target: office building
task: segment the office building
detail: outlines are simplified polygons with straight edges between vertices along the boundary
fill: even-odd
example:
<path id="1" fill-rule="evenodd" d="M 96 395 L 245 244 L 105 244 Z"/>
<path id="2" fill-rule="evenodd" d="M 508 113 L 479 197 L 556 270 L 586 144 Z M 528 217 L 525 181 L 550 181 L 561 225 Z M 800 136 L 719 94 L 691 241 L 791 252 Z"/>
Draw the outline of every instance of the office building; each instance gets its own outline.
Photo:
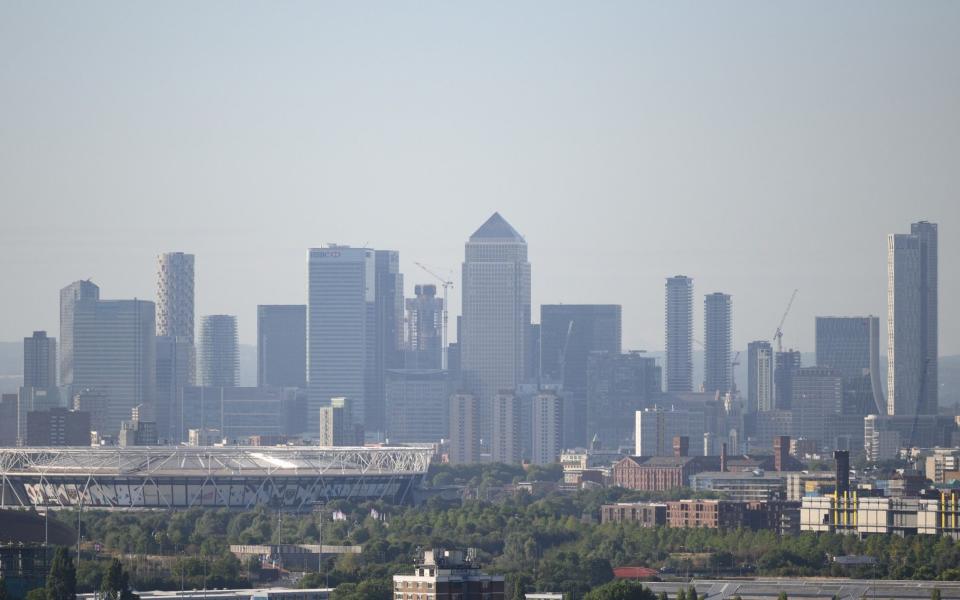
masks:
<path id="1" fill-rule="evenodd" d="M 470 464 L 480 462 L 479 403 L 475 395 L 465 393 L 457 393 L 450 396 L 449 415 L 449 450 L 448 459 L 451 464 Z"/>
<path id="2" fill-rule="evenodd" d="M 726 499 L 737 502 L 764 502 L 786 498 L 787 488 L 787 474 L 782 472 L 775 472 L 769 473 L 759 470 L 736 472 L 714 472 L 708 471 L 695 474 L 690 477 L 690 487 L 694 492 L 705 491 L 716 492 Z"/>
<path id="3" fill-rule="evenodd" d="M 531 269 L 527 257 L 527 245 L 523 237 L 498 213 L 494 213 L 484 224 L 471 235 L 465 246 L 465 260 L 462 267 L 462 303 L 461 374 L 464 389 L 476 396 L 480 404 L 480 435 L 486 444 L 492 432 L 492 408 L 494 396 L 502 390 L 513 390 L 522 382 L 527 371 L 525 363 L 531 319 Z"/>
<path id="4" fill-rule="evenodd" d="M 705 337 L 704 341 L 705 353 L 705 368 L 704 391 L 711 394 L 719 392 L 721 395 L 731 391 L 732 376 L 731 353 L 732 340 L 731 335 L 732 318 L 731 309 L 732 304 L 730 295 L 717 292 L 705 296 L 704 309 Z"/>
<path id="5" fill-rule="evenodd" d="M 832 368 L 842 374 L 844 386 L 844 413 L 862 416 L 869 414 L 882 414 L 886 412 L 886 403 L 882 388 L 879 361 L 879 318 L 871 317 L 816 317 L 816 361 L 818 367 Z"/>
<path id="6" fill-rule="evenodd" d="M 887 383 L 887 414 L 894 415 L 936 414 L 938 407 L 938 237 L 936 224 L 922 221 L 911 224 L 911 234 L 889 234 L 888 239 L 887 271 L 888 275 L 887 351 L 888 364 Z"/>
<path id="7" fill-rule="evenodd" d="M 957 430 L 957 424 L 952 417 L 933 415 L 868 415 L 864 420 L 864 448 L 869 460 L 883 460 L 895 457 L 899 448 L 928 447 L 954 447 L 952 438 Z"/>
<path id="8" fill-rule="evenodd" d="M 90 429 L 103 436 L 108 430 L 108 399 L 107 395 L 104 391 L 93 389 L 83 389 L 76 392 L 72 399 L 71 406 L 76 411 L 87 413 L 90 417 Z"/>
<path id="9" fill-rule="evenodd" d="M 488 575 L 480 570 L 479 565 L 459 551 L 433 549 L 424 551 L 422 560 L 416 566 L 413 575 L 393 575 L 395 598 L 441 600 L 505 600 L 503 575 Z"/>
<path id="10" fill-rule="evenodd" d="M 60 385 L 69 386 L 74 383 L 74 338 L 76 313 L 78 309 L 86 311 L 99 300 L 100 291 L 98 286 L 88 280 L 86 281 L 76 281 L 60 290 L 60 356 L 59 361 Z"/>
<path id="11" fill-rule="evenodd" d="M 198 350 L 198 385 L 205 387 L 236 387 L 239 383 L 239 349 L 237 319 L 234 315 L 207 315 L 201 317 Z"/>
<path id="12" fill-rule="evenodd" d="M 673 442 L 676 438 L 687 439 L 693 439 L 702 438 L 707 429 L 705 413 L 685 410 L 666 410 L 659 408 L 649 408 L 635 411 L 634 423 L 635 427 L 635 452 L 637 456 L 671 456 L 675 454 Z"/>
<path id="13" fill-rule="evenodd" d="M 693 313 L 692 309 L 693 279 L 682 275 L 678 275 L 666 279 L 665 292 L 665 378 L 667 392 L 693 392 L 693 353 L 692 349 L 693 331 Z"/>
<path id="14" fill-rule="evenodd" d="M 520 430 L 521 426 L 520 403 L 514 391 L 504 390 L 494 396 L 492 406 L 492 428 L 490 445 L 491 447 L 492 461 L 510 464 L 519 464 L 521 460 L 521 441 Z"/>
<path id="15" fill-rule="evenodd" d="M 23 363 L 24 367 L 23 380 L 23 386 L 41 389 L 54 389 L 57 385 L 56 348 L 56 339 L 47 336 L 46 331 L 34 331 L 32 337 L 24 337 L 23 350 Z"/>
<path id="16" fill-rule="evenodd" d="M 588 360 L 591 352 L 607 352 L 619 355 L 622 351 L 621 332 L 621 305 L 542 305 L 540 313 L 540 363 L 543 382 L 561 383 L 563 391 L 565 419 L 564 442 L 565 447 L 587 447 L 587 374 Z"/>
<path id="17" fill-rule="evenodd" d="M 801 353 L 792 349 L 775 353 L 774 376 L 774 405 L 777 410 L 789 410 L 791 406 L 793 379 L 796 373 L 801 367 Z"/>
<path id="18" fill-rule="evenodd" d="M 773 374 L 774 368 L 774 359 L 772 345 L 767 341 L 756 341 L 748 343 L 748 363 L 747 408 L 748 412 L 756 412 L 773 410 L 774 406 Z"/>
<path id="19" fill-rule="evenodd" d="M 404 342 L 404 303 L 403 276 L 399 271 L 399 252 L 390 250 L 375 250 L 375 351 L 370 380 L 369 388 L 372 392 L 368 396 L 364 419 L 358 422 L 364 424 L 366 431 L 381 433 L 385 430 L 384 416 L 385 412 L 386 375 L 387 369 L 402 368 L 404 364 L 403 350 Z M 382 435 L 378 435 L 378 439 L 382 439 Z"/>
<path id="20" fill-rule="evenodd" d="M 307 309 L 306 305 L 257 305 L 257 386 L 291 387 L 306 388 L 306 315 Z"/>
<path id="21" fill-rule="evenodd" d="M 318 438 L 318 444 L 323 447 L 348 446 L 360 446 L 363 442 L 357 439 L 357 429 L 351 413 L 352 403 L 344 397 L 331 398 L 329 405 L 320 407 L 320 430 Z"/>
<path id="22" fill-rule="evenodd" d="M 843 404 L 843 379 L 839 371 L 821 367 L 808 367 L 798 369 L 794 375 L 792 383 L 791 409 L 793 413 L 793 436 L 818 441 L 821 448 L 835 449 L 835 438 L 840 434 L 838 423 Z"/>
<path id="23" fill-rule="evenodd" d="M 407 347 L 405 359 L 405 368 L 418 369 L 441 369 L 443 365 L 443 300 L 436 297 L 436 286 L 432 284 L 417 284 L 415 288 L 415 297 L 405 300 L 407 320 Z"/>
<path id="24" fill-rule="evenodd" d="M 129 417 L 131 409 L 138 404 L 153 404 L 156 392 L 155 306 L 153 302 L 140 300 L 99 300 L 99 289 L 90 282 L 75 282 L 61 290 L 61 381 L 71 394 L 76 390 L 95 389 L 106 394 L 108 406 L 104 433 L 111 435 L 119 432 L 121 422 Z"/>
<path id="25" fill-rule="evenodd" d="M 27 426 L 26 445 L 33 447 L 68 446 L 90 446 L 91 439 L 90 432 L 90 417 L 88 413 L 60 408 L 50 408 L 42 411 L 32 411 L 27 413 Z"/>
<path id="26" fill-rule="evenodd" d="M 449 390 L 446 371 L 439 369 L 393 369 L 386 372 L 386 438 L 389 443 L 436 443 L 448 437 Z"/>
<path id="27" fill-rule="evenodd" d="M 365 424 L 367 399 L 376 393 L 372 388 L 377 338 L 376 332 L 375 253 L 372 249 L 333 245 L 310 249 L 308 262 L 309 282 L 307 317 L 308 433 L 318 435 L 320 431 L 320 407 L 329 406 L 332 397 L 346 397 L 350 399 L 353 417 L 358 424 Z"/>
<path id="28" fill-rule="evenodd" d="M 588 437 L 598 439 L 604 448 L 632 447 L 634 439 L 634 413 L 648 406 L 661 388 L 661 370 L 654 359 L 637 352 L 618 354 L 607 352 L 592 352 L 588 360 L 587 403 L 586 425 Z"/>
<path id="29" fill-rule="evenodd" d="M 183 337 L 159 336 L 156 339 L 156 378 L 157 386 L 155 410 L 157 429 L 160 439 L 166 440 L 170 438 L 174 420 L 173 412 L 179 401 L 179 395 L 184 387 L 193 385 L 192 379 L 195 375 L 195 347 Z"/>
<path id="30" fill-rule="evenodd" d="M 17 393 L 0 395 L 0 447 L 14 447 L 18 445 L 19 441 L 19 430 L 18 426 L 19 414 L 19 402 Z"/>
<path id="31" fill-rule="evenodd" d="M 175 426 L 172 432 L 172 442 L 176 444 L 188 442 L 190 429 L 214 429 L 220 432 L 220 436 L 230 444 L 235 444 L 256 435 L 280 437 L 284 432 L 283 397 L 282 390 L 275 388 L 243 387 L 213 387 L 191 386 L 183 389 L 180 403 L 175 407 L 174 414 Z"/>
<path id="32" fill-rule="evenodd" d="M 532 451 L 531 460 L 532 464 L 541 465 L 553 464 L 558 461 L 562 449 L 563 399 L 555 393 L 544 391 L 535 395 L 532 399 L 532 417 L 531 421 L 532 437 Z"/>

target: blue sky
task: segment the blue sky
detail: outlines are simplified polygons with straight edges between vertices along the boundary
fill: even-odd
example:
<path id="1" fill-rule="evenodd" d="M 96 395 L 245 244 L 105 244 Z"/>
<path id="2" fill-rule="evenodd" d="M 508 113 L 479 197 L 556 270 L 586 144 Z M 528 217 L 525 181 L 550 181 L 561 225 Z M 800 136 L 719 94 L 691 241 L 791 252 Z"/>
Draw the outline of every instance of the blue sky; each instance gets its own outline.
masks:
<path id="1" fill-rule="evenodd" d="M 464 241 L 495 209 L 501 212 L 530 242 L 534 303 L 623 303 L 625 348 L 658 350 L 663 344 L 663 278 L 680 272 L 694 277 L 697 321 L 702 319 L 702 294 L 720 290 L 733 294 L 735 346 L 771 336 L 793 288 L 801 289 L 785 330 L 784 343 L 812 352 L 814 315 L 886 314 L 885 235 L 920 219 L 938 221 L 941 229 L 941 354 L 960 353 L 958 238 L 960 200 L 960 2 L 322 2 L 5 2 L 0 3 L 0 206 L 0 339 L 15 340 L 39 328 L 58 331 L 58 289 L 76 278 L 93 278 L 105 296 L 153 298 L 155 254 L 171 249 L 196 253 L 198 314 L 238 313 L 242 342 L 254 340 L 256 303 L 305 302 L 307 247 L 334 242 L 400 250 L 408 288 L 428 279 L 412 261 L 458 276 Z"/>

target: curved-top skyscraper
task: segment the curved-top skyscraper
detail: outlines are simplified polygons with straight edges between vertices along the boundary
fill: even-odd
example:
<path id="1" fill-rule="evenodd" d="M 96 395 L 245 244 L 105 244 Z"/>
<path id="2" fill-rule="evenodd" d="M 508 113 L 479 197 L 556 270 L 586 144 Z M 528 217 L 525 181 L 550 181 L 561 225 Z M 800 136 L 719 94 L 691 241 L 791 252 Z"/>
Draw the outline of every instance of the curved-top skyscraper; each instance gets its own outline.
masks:
<path id="1" fill-rule="evenodd" d="M 461 367 L 464 388 L 480 400 L 480 437 L 489 445 L 492 428 L 491 420 L 493 397 L 502 390 L 514 390 L 524 379 L 527 342 L 531 316 L 531 266 L 527 259 L 527 245 L 523 237 L 498 213 L 494 213 L 469 239 L 465 246 L 465 260 L 462 267 L 462 339 L 458 340 L 462 349 Z"/>

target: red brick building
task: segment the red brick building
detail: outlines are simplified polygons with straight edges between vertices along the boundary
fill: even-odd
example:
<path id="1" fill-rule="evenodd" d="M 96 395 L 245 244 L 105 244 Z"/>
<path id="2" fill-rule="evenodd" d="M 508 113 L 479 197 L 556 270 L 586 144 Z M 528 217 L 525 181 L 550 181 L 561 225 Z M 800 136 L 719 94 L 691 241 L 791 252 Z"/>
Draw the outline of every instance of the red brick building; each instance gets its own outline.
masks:
<path id="1" fill-rule="evenodd" d="M 648 457 L 628 456 L 613 465 L 613 483 L 618 486 L 630 489 L 644 491 L 664 491 L 688 486 L 690 476 L 699 472 L 719 469 L 719 456 L 673 456 L 669 457 L 661 456 Z"/>
<path id="2" fill-rule="evenodd" d="M 749 527 L 751 515 L 746 503 L 718 500 L 687 499 L 678 501 L 667 502 L 667 525 L 672 528 L 694 528 L 733 529 Z"/>

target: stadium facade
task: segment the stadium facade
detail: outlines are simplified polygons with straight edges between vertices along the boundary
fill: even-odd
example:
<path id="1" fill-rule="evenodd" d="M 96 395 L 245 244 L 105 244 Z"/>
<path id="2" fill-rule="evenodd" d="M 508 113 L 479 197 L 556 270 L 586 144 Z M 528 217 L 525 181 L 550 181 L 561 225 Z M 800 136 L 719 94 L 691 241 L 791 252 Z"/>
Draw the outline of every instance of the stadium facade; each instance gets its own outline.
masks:
<path id="1" fill-rule="evenodd" d="M 381 447 L 179 447 L 90 448 L 0 448 L 0 507 L 62 507 L 178 509 L 196 507 L 219 507 L 245 509 L 261 504 L 292 511 L 310 511 L 317 505 L 336 499 L 385 500 L 400 503 L 413 501 L 413 492 L 428 469 L 433 452 L 431 446 Z"/>

